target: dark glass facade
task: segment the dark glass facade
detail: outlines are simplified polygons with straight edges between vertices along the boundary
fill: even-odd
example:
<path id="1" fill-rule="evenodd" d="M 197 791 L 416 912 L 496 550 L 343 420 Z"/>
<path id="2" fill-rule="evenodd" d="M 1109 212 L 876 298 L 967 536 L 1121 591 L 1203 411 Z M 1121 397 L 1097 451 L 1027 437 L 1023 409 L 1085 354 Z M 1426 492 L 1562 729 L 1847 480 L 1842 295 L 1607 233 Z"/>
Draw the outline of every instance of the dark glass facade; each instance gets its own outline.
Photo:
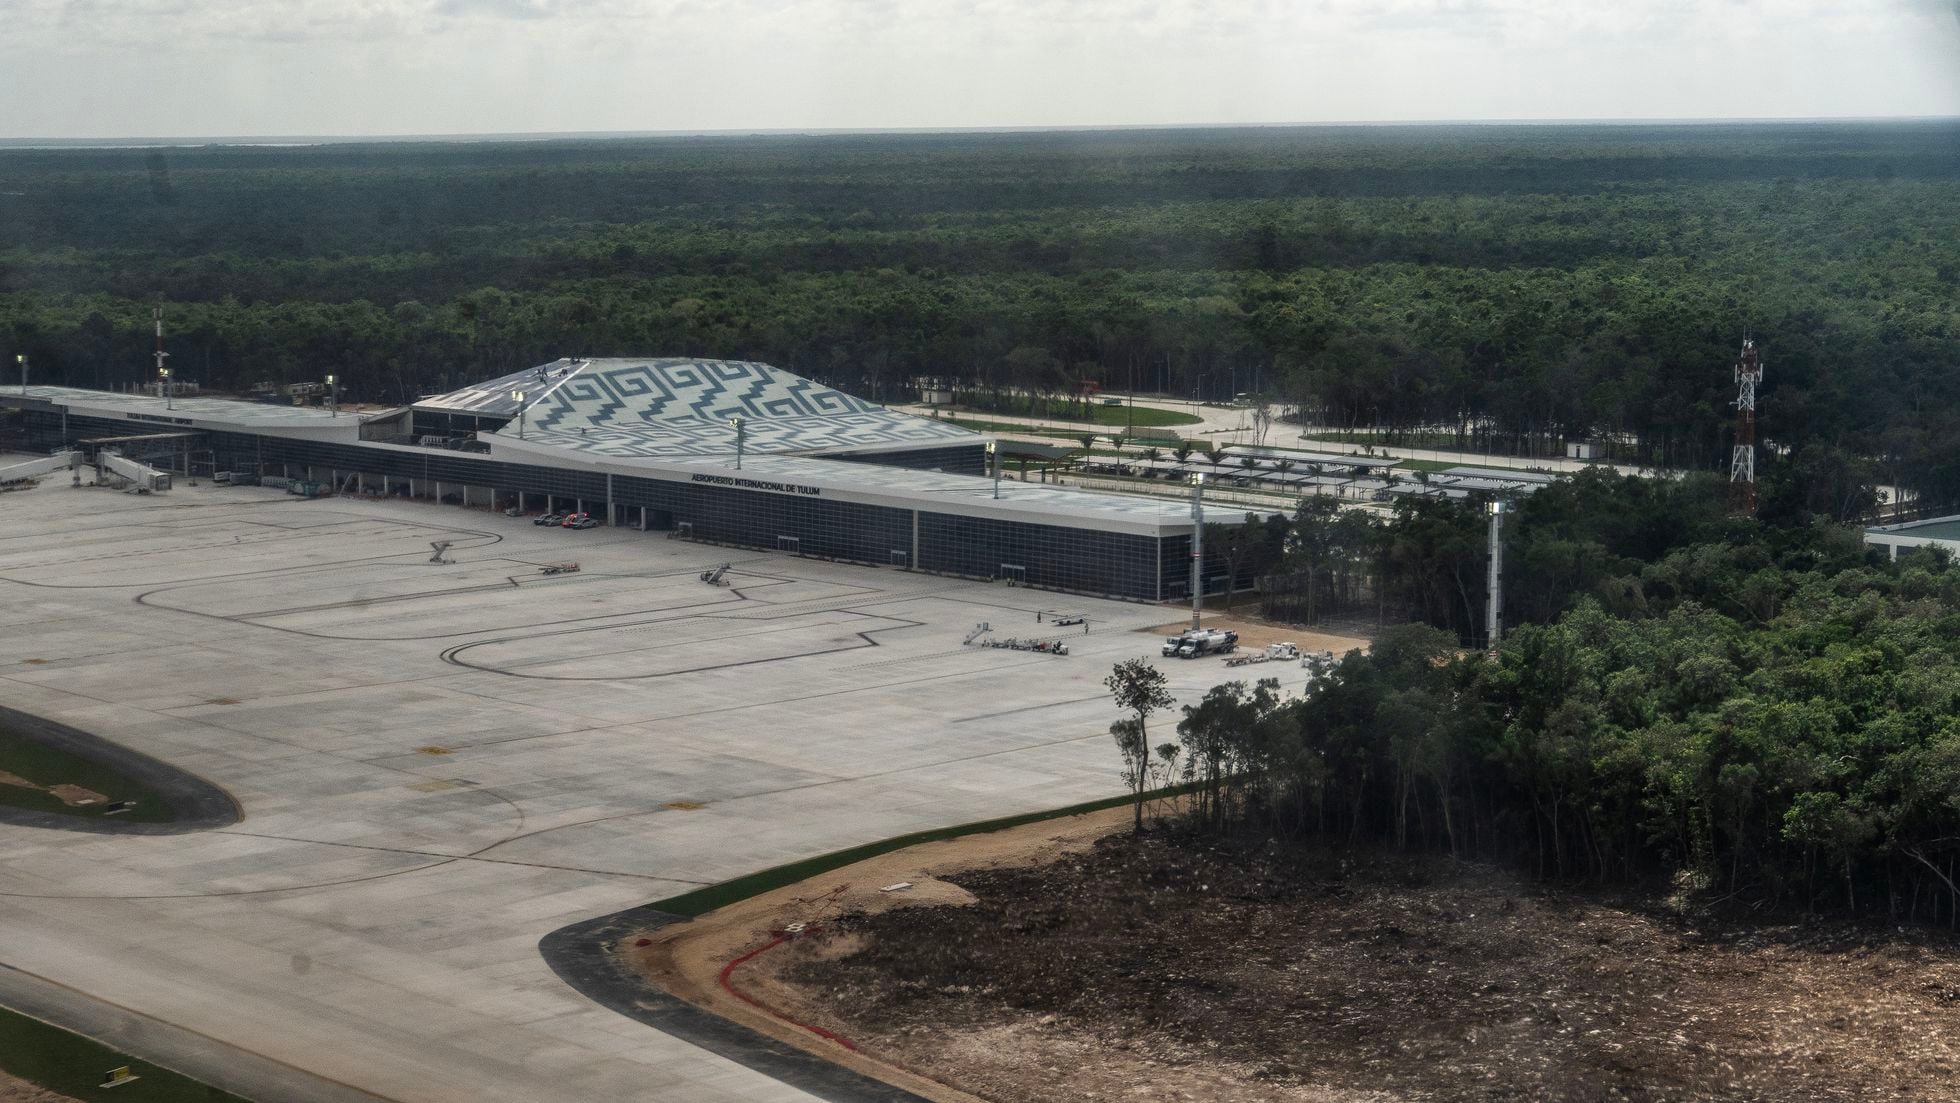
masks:
<path id="1" fill-rule="evenodd" d="M 1173 600 L 1188 595 L 1189 537 L 1144 535 L 879 505 L 814 495 L 511 463 L 459 451 L 366 443 L 326 443 L 253 433 L 199 430 L 201 440 L 193 452 L 209 451 L 215 470 L 248 470 L 325 479 L 359 472 L 368 488 L 404 492 L 410 479 L 419 494 L 451 494 L 478 487 L 478 505 L 526 494 L 533 509 L 546 505 L 535 496 L 552 495 L 558 508 L 569 508 L 575 500 L 599 517 L 609 502 L 622 510 L 621 524 L 652 529 L 680 529 L 697 540 L 985 579 L 1009 578 L 1028 586 L 1140 600 Z M 170 430 L 175 426 L 75 415 L 28 408 L 23 419 L 30 447 L 52 450 L 80 439 Z"/>

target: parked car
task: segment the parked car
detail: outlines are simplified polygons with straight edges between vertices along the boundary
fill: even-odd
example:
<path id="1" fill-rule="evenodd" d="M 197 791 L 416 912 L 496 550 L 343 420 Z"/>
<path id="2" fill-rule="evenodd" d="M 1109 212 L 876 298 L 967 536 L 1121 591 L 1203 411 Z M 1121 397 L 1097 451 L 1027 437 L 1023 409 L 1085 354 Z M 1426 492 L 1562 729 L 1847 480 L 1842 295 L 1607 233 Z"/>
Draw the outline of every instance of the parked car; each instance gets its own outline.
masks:
<path id="1" fill-rule="evenodd" d="M 587 529 L 598 526 L 598 522 L 587 513 L 575 513 L 567 516 L 563 523 L 563 527 L 574 529 Z"/>
<path id="2" fill-rule="evenodd" d="M 548 512 L 537 517 L 533 520 L 534 525 L 547 526 L 555 526 L 562 525 L 567 515 L 559 512 Z"/>

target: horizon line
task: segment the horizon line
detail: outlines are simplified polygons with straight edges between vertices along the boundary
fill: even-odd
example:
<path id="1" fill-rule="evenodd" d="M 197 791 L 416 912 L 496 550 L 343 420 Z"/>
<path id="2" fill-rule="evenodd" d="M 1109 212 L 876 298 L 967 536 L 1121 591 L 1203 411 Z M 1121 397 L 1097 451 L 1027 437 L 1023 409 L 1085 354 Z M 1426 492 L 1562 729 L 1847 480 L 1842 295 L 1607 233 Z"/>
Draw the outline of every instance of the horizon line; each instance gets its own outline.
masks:
<path id="1" fill-rule="evenodd" d="M 434 143 L 580 141 L 662 138 L 814 137 L 880 135 L 1090 133 L 1122 131 L 1311 129 L 1316 128 L 1642 126 L 1791 125 L 1825 123 L 1899 123 L 1960 122 L 1960 115 L 1734 116 L 1681 117 L 1675 116 L 1576 118 L 1541 117 L 1202 123 L 1137 123 L 892 127 L 776 127 L 620 130 L 400 132 L 361 134 L 255 134 L 213 135 L 34 136 L 0 137 L 0 149 L 123 147 L 201 145 L 306 145 L 424 142 Z"/>

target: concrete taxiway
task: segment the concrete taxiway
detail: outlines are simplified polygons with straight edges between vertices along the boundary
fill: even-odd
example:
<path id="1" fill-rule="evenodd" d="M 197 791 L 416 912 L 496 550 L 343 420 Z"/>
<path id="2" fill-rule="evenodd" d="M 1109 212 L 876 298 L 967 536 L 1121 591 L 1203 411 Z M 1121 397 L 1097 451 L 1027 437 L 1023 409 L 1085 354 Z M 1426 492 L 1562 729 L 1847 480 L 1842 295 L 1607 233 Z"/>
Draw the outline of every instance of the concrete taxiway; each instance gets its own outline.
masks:
<path id="1" fill-rule="evenodd" d="M 538 956 L 538 939 L 562 926 L 796 859 L 903 833 L 1064 805 L 1121 792 L 1103 678 L 1114 660 L 1155 653 L 1156 638 L 1135 630 L 1176 618 L 1175 610 L 668 540 L 653 532 L 552 530 L 484 511 L 402 500 L 296 500 L 272 488 L 186 487 L 151 497 L 51 484 L 0 496 L 0 690 L 6 705 L 100 735 L 210 780 L 244 810 L 239 823 L 186 835 L 126 837 L 0 825 L 0 1000 L 105 1035 L 139 1053 L 263 1100 L 525 1101 L 615 1099 L 790 1101 L 810 1095 L 590 1003 L 562 983 Z M 980 620 L 1006 635 L 1065 634 L 1071 657 L 961 646 Z M 1216 660 L 1164 664 L 1183 702 L 1228 675 Z M 1054 610 L 1088 615 L 1090 632 L 1035 623 Z M 730 586 L 706 585 L 698 573 L 726 561 Z M 428 562 L 436 540 L 451 541 L 447 565 Z M 1305 673 L 1292 666 L 1276 672 L 1294 689 Z"/>

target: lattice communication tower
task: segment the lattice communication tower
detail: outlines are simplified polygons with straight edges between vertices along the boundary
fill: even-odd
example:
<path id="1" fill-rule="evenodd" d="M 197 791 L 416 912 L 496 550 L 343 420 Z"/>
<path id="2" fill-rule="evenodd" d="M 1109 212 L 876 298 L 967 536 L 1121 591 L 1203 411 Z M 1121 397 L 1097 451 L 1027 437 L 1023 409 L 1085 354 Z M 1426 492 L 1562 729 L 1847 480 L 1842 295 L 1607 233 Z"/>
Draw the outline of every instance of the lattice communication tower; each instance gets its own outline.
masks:
<path id="1" fill-rule="evenodd" d="M 1737 421 L 1731 468 L 1731 506 L 1739 514 L 1753 516 L 1756 511 L 1756 473 L 1755 464 L 1756 442 L 1756 392 L 1765 372 L 1754 339 L 1745 339 L 1733 372 L 1737 388 Z"/>

